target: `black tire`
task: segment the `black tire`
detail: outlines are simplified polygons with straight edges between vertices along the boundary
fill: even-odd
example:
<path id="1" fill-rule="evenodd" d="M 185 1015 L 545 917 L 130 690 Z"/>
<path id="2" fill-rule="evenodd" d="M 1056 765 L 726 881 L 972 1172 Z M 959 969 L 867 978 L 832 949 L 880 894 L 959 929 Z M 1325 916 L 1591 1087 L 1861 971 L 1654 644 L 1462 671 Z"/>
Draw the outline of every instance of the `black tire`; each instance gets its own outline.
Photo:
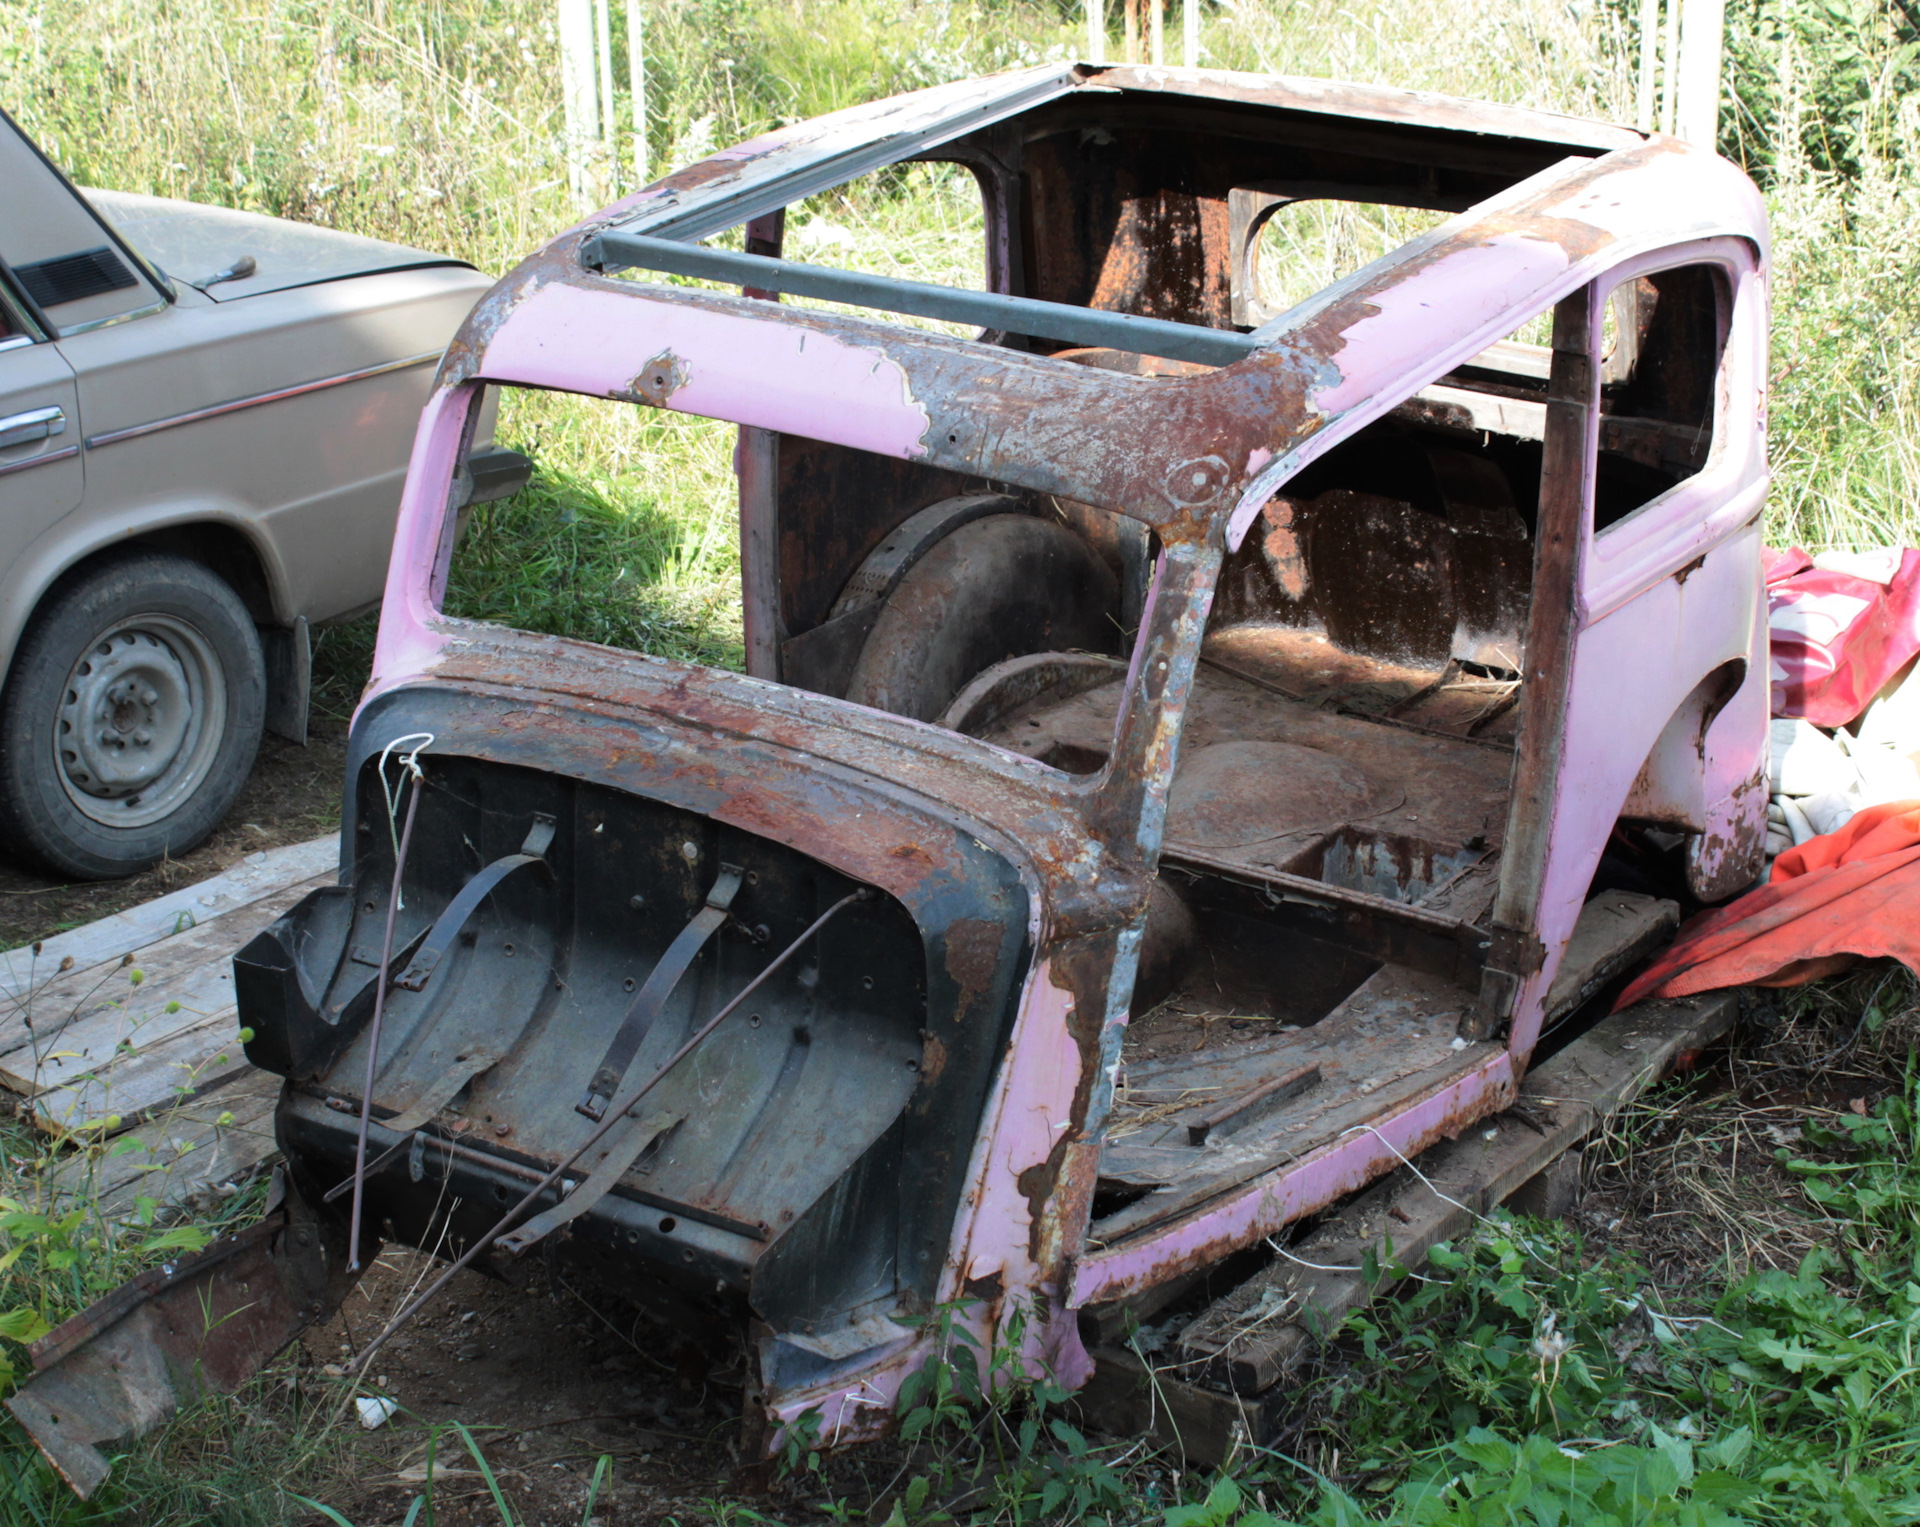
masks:
<path id="1" fill-rule="evenodd" d="M 845 696 L 849 700 L 920 720 L 935 720 L 974 676 L 1009 658 L 1045 651 L 1115 652 L 1119 636 L 1117 579 L 1083 538 L 1058 523 L 1027 515 L 995 514 L 959 526 L 917 560 L 891 592 L 861 652 Z"/>
<path id="2" fill-rule="evenodd" d="M 60 583 L 34 614 L 15 656 L 0 703 L 0 833 L 9 848 L 68 878 L 105 879 L 132 874 L 201 844 L 227 813 L 250 773 L 259 746 L 265 705 L 265 671 L 258 633 L 245 606 L 228 584 L 199 563 L 165 553 L 131 552 L 95 564 Z"/>

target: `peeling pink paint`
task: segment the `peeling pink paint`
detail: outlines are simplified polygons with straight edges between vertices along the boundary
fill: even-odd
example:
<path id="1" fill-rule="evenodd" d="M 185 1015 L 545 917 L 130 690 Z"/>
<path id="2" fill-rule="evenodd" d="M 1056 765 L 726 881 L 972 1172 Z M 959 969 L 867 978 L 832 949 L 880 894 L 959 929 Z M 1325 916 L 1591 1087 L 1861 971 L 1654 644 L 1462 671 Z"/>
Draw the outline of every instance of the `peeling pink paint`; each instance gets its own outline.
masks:
<path id="1" fill-rule="evenodd" d="M 1332 357 L 1340 372 L 1341 382 L 1313 394 L 1313 405 L 1326 415 L 1337 416 L 1362 403 L 1391 394 L 1394 385 L 1432 365 L 1436 330 L 1478 334 L 1519 308 L 1535 307 L 1571 267 L 1567 252 L 1559 243 L 1518 233 L 1502 233 L 1478 245 L 1444 257 L 1405 280 L 1368 297 L 1374 312 L 1341 332 L 1342 344 Z"/>
<path id="2" fill-rule="evenodd" d="M 1461 1120 L 1496 1111 L 1510 1102 L 1517 1084 L 1513 1056 L 1503 1049 L 1451 1084 L 1343 1136 L 1304 1161 L 1255 1178 L 1167 1228 L 1114 1247 L 1092 1251 L 1076 1266 L 1070 1302 L 1079 1306 L 1120 1298 L 1155 1285 L 1159 1267 L 1198 1248 L 1248 1244 L 1360 1187 L 1460 1127 Z"/>
<path id="3" fill-rule="evenodd" d="M 685 377 L 664 399 L 666 407 L 909 459 L 925 454 L 926 408 L 912 397 L 904 369 L 882 351 L 780 321 L 662 303 L 635 302 L 624 292 L 549 283 L 530 296 L 501 324 L 487 350 L 484 374 L 490 379 L 618 396 L 629 395 L 651 361 L 671 355 Z"/>

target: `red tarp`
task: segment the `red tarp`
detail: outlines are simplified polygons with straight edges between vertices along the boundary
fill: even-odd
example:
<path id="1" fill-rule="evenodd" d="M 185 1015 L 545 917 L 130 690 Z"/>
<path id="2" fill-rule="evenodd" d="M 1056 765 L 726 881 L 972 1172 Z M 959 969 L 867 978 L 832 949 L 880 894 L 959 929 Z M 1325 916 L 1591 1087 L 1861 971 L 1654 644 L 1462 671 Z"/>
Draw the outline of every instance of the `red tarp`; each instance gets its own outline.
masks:
<path id="1" fill-rule="evenodd" d="M 1726 906 L 1704 912 L 1687 922 L 1675 943 L 1621 994 L 1616 1009 L 1652 996 L 1682 996 L 1737 985 L 1792 986 L 1843 970 L 1862 957 L 1892 957 L 1920 973 L 1920 800 L 1867 807 L 1836 832 L 1808 840 L 1777 858 L 1769 882 Z"/>

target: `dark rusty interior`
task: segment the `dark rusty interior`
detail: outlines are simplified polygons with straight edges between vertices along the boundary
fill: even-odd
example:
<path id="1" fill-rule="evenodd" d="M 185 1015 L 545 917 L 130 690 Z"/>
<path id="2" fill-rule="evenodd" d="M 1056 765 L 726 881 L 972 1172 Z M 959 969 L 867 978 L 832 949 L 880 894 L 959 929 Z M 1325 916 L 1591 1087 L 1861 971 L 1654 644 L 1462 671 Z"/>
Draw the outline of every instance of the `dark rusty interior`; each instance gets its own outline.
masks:
<path id="1" fill-rule="evenodd" d="M 421 1246 L 469 1244 L 579 1139 L 583 1048 L 599 1052 L 646 979 L 729 866 L 742 872 L 724 926 L 700 949 L 638 1045 L 633 1066 L 653 1069 L 855 882 L 800 853 L 688 811 L 552 773 L 458 755 L 458 722 L 449 722 L 415 824 L 394 931 L 395 969 L 407 968 L 462 887 L 546 832 L 539 858 L 492 884 L 418 991 L 404 973 L 387 999 L 373 1098 L 377 1157 L 409 1107 L 439 1096 L 441 1129 L 368 1176 L 368 1222 Z M 570 1256 L 639 1258 L 654 1271 L 635 1297 L 677 1289 L 677 1297 L 737 1311 L 749 1289 L 757 1314 L 789 1338 L 788 1368 L 831 1357 L 864 1312 L 926 1309 L 940 1269 L 938 1250 L 962 1190 L 966 1123 L 977 1116 L 1005 1036 L 1006 992 L 986 975 L 1001 1022 L 954 1004 L 943 930 L 927 913 L 875 894 L 826 926 L 650 1098 L 640 1128 L 652 1141 L 567 1242 Z M 356 1104 L 372 1030 L 365 1024 L 386 916 L 394 847 L 372 759 L 358 771 L 353 882 L 317 893 L 240 955 L 236 975 L 255 1033 L 249 1054 L 290 1079 L 277 1127 L 303 1192 L 316 1203 L 353 1172 Z M 938 1015 L 929 1015 L 929 980 L 940 980 Z"/>

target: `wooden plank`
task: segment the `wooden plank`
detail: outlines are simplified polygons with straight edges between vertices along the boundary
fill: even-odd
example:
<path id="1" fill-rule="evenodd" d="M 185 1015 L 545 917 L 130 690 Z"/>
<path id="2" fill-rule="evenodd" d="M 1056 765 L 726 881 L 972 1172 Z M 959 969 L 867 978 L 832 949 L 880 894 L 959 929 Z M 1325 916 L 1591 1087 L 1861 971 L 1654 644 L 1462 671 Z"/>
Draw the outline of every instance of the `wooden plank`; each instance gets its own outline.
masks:
<path id="1" fill-rule="evenodd" d="M 123 1055 L 106 1067 L 73 1083 L 43 1092 L 30 1105 L 35 1123 L 57 1133 L 92 1131 L 117 1134 L 171 1106 L 211 1090 L 249 1066 L 237 1037 L 237 1014 L 231 1006 L 138 1052 Z"/>
<path id="2" fill-rule="evenodd" d="M 196 994 L 210 971 L 229 975 L 232 954 L 311 890 L 332 881 L 330 876 L 316 876 L 289 886 L 222 917 L 149 946 L 137 957 L 128 955 L 58 976 L 15 1003 L 0 1021 L 0 1082 L 17 1090 L 38 1090 L 31 1079 L 40 1061 L 59 1051 L 81 1051 L 104 1060 L 125 1038 L 140 1043 L 163 1037 L 169 1004 L 196 1002 L 206 1011 L 206 999 Z M 232 1005 L 230 978 L 225 992 L 213 1006 Z M 61 1080 L 72 1074 L 75 1057 L 68 1057 Z M 171 1028 L 185 1027 L 188 1019 L 172 1023 Z"/>
<path id="3" fill-rule="evenodd" d="M 252 854 L 225 873 L 43 941 L 37 957 L 30 947 L 0 953 L 0 996 L 19 997 L 59 972 L 103 964 L 247 905 L 293 883 L 338 871 L 338 837 L 330 835 L 307 842 Z"/>
<path id="4" fill-rule="evenodd" d="M 90 1201 L 109 1219 L 132 1218 L 138 1211 L 139 1198 L 151 1198 L 162 1211 L 186 1211 L 208 1207 L 249 1179 L 275 1152 L 273 1114 L 281 1089 L 280 1078 L 248 1067 L 219 1088 L 171 1109 L 106 1146 L 95 1146 L 65 1157 L 44 1179 L 54 1200 L 79 1199 Z"/>
<path id="5" fill-rule="evenodd" d="M 45 1038 L 0 1059 L 0 1084 L 31 1097 L 72 1084 L 89 1075 L 137 1068 L 144 1052 L 152 1051 L 169 1038 L 235 1009 L 233 974 L 226 962 L 205 961 L 151 991 L 146 984 L 133 988 L 123 999 L 75 1023 L 50 1025 Z"/>
<path id="6" fill-rule="evenodd" d="M 1515 1108 L 1423 1153 L 1416 1163 L 1426 1182 L 1403 1168 L 1356 1199 L 1285 1257 L 1216 1302 L 1180 1335 L 1181 1354 L 1243 1394 L 1261 1392 L 1280 1380 L 1316 1338 L 1387 1285 L 1370 1285 L 1362 1269 L 1370 1252 L 1379 1266 L 1417 1267 L 1434 1245 L 1467 1231 L 1475 1216 L 1504 1201 L 1661 1075 L 1680 1052 L 1705 1044 L 1732 1025 L 1738 1008 L 1735 992 L 1717 992 L 1694 998 L 1644 1003 L 1610 1017 L 1528 1075 Z"/>
<path id="7" fill-rule="evenodd" d="M 1162 1371 L 1152 1369 L 1131 1351 L 1113 1347 L 1094 1350 L 1095 1374 L 1073 1398 L 1084 1420 L 1116 1437 L 1150 1437 L 1158 1444 L 1178 1447 L 1195 1465 L 1222 1466 L 1237 1447 L 1258 1436 L 1260 1405 L 1236 1396 L 1178 1381 Z"/>
<path id="8" fill-rule="evenodd" d="M 1546 1000 L 1544 1022 L 1549 1024 L 1577 1009 L 1616 976 L 1668 941 L 1679 922 L 1678 903 L 1622 890 L 1610 890 L 1595 896 L 1583 906 Z"/>

